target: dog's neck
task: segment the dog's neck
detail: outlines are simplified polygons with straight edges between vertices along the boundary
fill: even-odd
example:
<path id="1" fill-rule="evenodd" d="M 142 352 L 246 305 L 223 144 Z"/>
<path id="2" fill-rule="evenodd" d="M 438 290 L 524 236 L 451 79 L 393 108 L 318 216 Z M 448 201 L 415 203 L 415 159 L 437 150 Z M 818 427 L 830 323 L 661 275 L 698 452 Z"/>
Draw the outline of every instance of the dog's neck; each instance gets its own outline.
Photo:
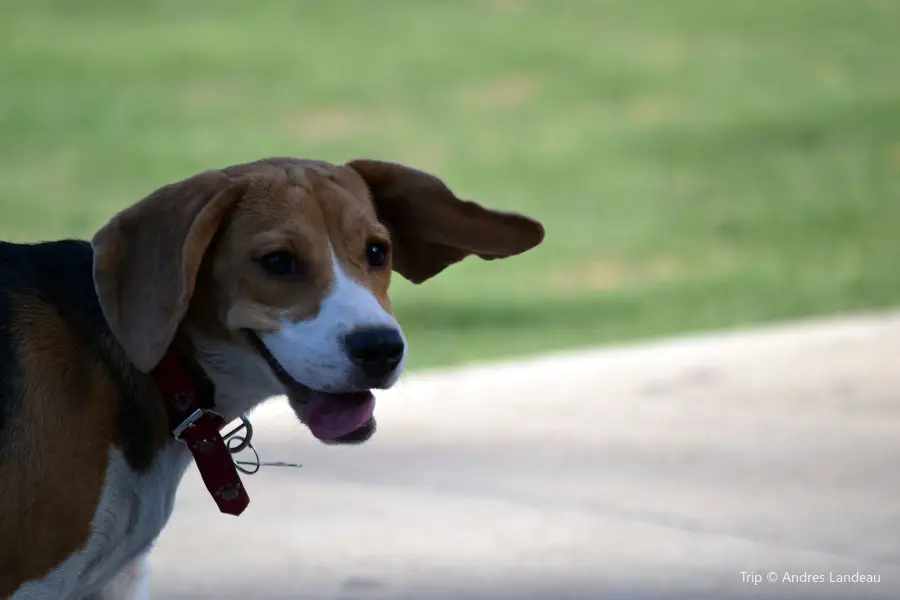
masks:
<path id="1" fill-rule="evenodd" d="M 186 332 L 193 348 L 193 356 L 215 387 L 215 409 L 227 422 L 237 418 L 271 397 L 283 394 L 283 388 L 261 356 L 250 350 L 220 341 L 194 328 L 187 327 Z"/>

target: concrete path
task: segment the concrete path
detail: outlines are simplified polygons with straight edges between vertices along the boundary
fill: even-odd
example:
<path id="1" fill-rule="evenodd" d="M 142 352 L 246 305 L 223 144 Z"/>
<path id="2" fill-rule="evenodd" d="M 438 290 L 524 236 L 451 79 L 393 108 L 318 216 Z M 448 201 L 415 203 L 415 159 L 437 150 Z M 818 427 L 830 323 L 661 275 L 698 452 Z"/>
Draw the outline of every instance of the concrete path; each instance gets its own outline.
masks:
<path id="1" fill-rule="evenodd" d="M 255 415 L 257 445 L 264 459 L 302 461 L 303 469 L 270 468 L 246 480 L 253 502 L 239 519 L 219 515 L 195 471 L 189 473 L 180 490 L 176 511 L 152 558 L 155 598 L 490 600 L 710 600 L 772 598 L 900 598 L 900 317 L 899 313 L 573 354 L 451 372 L 411 376 L 397 389 L 379 396 L 379 433 L 368 444 L 350 449 L 320 446 L 277 399 Z M 855 573 L 880 577 L 880 583 L 836 583 L 828 579 Z M 785 575 L 800 576 L 822 575 L 822 582 L 784 582 Z"/>

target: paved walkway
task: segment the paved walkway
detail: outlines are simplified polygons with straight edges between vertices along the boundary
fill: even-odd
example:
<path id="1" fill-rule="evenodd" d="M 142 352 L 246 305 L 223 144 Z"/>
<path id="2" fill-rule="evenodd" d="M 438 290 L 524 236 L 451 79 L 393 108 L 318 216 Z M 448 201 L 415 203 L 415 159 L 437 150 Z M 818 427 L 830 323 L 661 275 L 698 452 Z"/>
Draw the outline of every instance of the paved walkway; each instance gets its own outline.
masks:
<path id="1" fill-rule="evenodd" d="M 302 461 L 303 469 L 270 469 L 246 479 L 253 502 L 241 518 L 220 517 L 193 469 L 182 484 L 175 513 L 153 556 L 155 598 L 491 600 L 723 600 L 727 598 L 898 598 L 900 588 L 900 313 L 672 341 L 410 377 L 397 389 L 379 396 L 379 434 L 362 448 L 331 448 L 317 444 L 277 400 L 255 415 L 256 439 L 264 459 Z M 857 573 L 880 576 L 878 584 L 830 583 L 828 578 Z M 824 582 L 788 583 L 784 575 L 823 575 Z"/>

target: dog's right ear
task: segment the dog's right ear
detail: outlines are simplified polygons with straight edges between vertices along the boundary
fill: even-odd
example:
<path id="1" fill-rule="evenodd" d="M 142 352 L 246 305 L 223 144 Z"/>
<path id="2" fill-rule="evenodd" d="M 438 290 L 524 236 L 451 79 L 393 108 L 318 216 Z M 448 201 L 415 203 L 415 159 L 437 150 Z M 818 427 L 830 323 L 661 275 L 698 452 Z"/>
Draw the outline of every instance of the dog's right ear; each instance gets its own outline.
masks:
<path id="1" fill-rule="evenodd" d="M 93 236 L 93 278 L 101 309 L 113 333 L 129 358 L 140 371 L 149 372 L 154 368 L 169 347 L 187 311 L 203 256 L 228 210 L 246 191 L 246 181 L 232 179 L 220 171 L 209 171 L 162 188 L 118 214 Z"/>

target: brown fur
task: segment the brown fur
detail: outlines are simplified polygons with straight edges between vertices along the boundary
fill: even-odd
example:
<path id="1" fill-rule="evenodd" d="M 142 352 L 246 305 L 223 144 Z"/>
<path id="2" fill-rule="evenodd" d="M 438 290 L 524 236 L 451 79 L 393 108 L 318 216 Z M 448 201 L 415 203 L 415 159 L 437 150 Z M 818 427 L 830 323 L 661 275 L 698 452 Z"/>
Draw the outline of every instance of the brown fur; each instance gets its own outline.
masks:
<path id="1" fill-rule="evenodd" d="M 470 201 L 461 200 L 438 178 L 430 174 L 399 164 L 370 160 L 356 160 L 347 164 L 365 180 L 381 220 L 388 224 L 393 239 L 395 258 L 393 269 L 414 283 L 421 283 L 435 276 L 449 266 L 472 254 L 486 260 L 510 257 L 526 251 L 540 244 L 544 237 L 544 230 L 539 222 L 519 214 L 488 209 Z"/>
<path id="2" fill-rule="evenodd" d="M 229 178 L 220 172 L 211 171 L 162 188 L 118 215 L 94 236 L 94 277 L 103 312 L 112 330 L 130 358 L 139 369 L 149 373 L 169 347 L 188 309 L 201 260 L 225 213 L 243 195 L 243 186 L 232 186 Z"/>
<path id="3" fill-rule="evenodd" d="M 20 376 L 18 382 L 23 403 L 12 424 L 12 439 L 8 441 L 5 459 L 0 465 L 0 480 L 3 492 L 0 498 L 0 598 L 10 595 L 21 582 L 41 577 L 82 546 L 90 533 L 90 524 L 102 490 L 110 447 L 116 439 L 116 416 L 115 387 L 97 357 L 89 353 L 52 306 L 33 296 L 15 298 L 18 309 L 11 321 Z"/>

